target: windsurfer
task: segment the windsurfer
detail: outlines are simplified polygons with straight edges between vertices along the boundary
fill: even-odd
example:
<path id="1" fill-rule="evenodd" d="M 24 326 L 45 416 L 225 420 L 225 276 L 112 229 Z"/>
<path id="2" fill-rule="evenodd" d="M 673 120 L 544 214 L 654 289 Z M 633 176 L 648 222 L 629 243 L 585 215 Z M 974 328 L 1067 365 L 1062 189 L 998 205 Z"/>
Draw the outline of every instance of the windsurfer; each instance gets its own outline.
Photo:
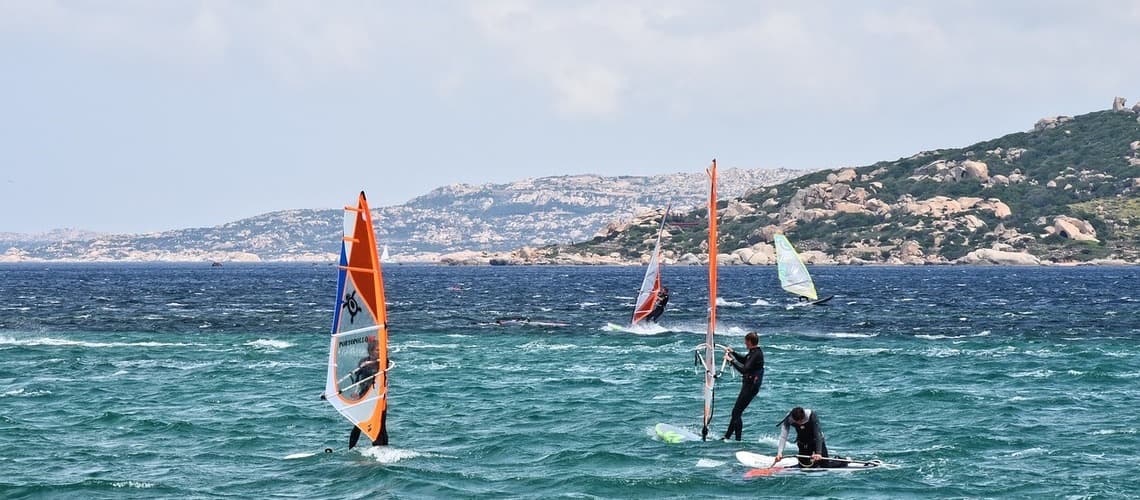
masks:
<path id="1" fill-rule="evenodd" d="M 795 427 L 797 433 L 796 440 L 798 451 L 800 466 L 804 468 L 836 468 L 848 466 L 846 461 L 826 460 L 829 455 L 821 428 L 818 416 L 814 411 L 797 406 L 792 409 L 778 425 L 781 430 L 775 462 L 779 462 L 783 457 L 782 452 L 787 440 L 789 427 Z M 809 454 L 811 458 L 806 458 Z"/>
<path id="2" fill-rule="evenodd" d="M 730 348 L 726 349 L 725 357 L 742 376 L 742 386 L 733 408 L 729 426 L 723 439 L 727 441 L 734 436 L 736 441 L 740 441 L 743 427 L 742 416 L 744 411 L 758 393 L 761 387 L 764 373 L 764 354 L 759 345 L 759 335 L 755 332 L 749 332 L 745 337 L 745 345 L 749 352 L 745 356 L 735 352 Z"/>
<path id="3" fill-rule="evenodd" d="M 356 385 L 357 397 L 363 397 L 374 384 L 379 363 L 378 358 L 377 340 L 375 336 L 370 336 L 366 338 L 368 355 L 360 360 L 353 372 L 352 382 Z M 388 445 L 388 440 L 385 409 L 381 416 L 381 431 L 377 439 L 373 441 L 373 446 Z M 354 448 L 361 434 L 361 429 L 354 425 L 350 432 L 348 449 Z"/>
<path id="4" fill-rule="evenodd" d="M 646 319 L 651 322 L 656 323 L 659 317 L 664 313 L 666 305 L 669 299 L 669 292 L 667 287 L 662 286 L 658 293 L 658 299 L 651 313 Z"/>

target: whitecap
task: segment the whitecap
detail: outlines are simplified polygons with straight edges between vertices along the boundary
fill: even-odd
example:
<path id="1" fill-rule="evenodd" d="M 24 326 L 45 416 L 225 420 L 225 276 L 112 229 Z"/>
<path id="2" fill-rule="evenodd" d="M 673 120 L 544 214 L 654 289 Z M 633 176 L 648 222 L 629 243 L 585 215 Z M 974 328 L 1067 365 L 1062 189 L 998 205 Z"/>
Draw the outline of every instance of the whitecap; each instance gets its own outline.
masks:
<path id="1" fill-rule="evenodd" d="M 459 344 L 431 344 L 420 341 L 410 341 L 405 343 L 399 344 L 399 348 L 414 349 L 459 349 Z"/>
<path id="2" fill-rule="evenodd" d="M 247 342 L 244 345 L 256 348 L 275 349 L 283 349 L 295 346 L 288 341 L 268 339 L 258 339 L 253 341 Z"/>
<path id="3" fill-rule="evenodd" d="M 138 481 L 120 481 L 111 483 L 111 486 L 117 488 L 135 488 L 144 489 L 151 488 L 156 485 L 153 483 Z"/>
<path id="4" fill-rule="evenodd" d="M 574 349 L 578 347 L 578 346 L 571 344 L 546 344 L 540 341 L 535 341 L 517 346 L 520 349 L 528 351 L 537 350 L 549 350 L 556 351 Z"/>
<path id="5" fill-rule="evenodd" d="M 663 395 L 657 395 L 652 398 L 654 400 L 668 400 L 673 398 L 673 395 L 670 395 L 667 394 Z"/>
<path id="6" fill-rule="evenodd" d="M 310 457 L 316 454 L 312 452 L 302 452 L 300 453 L 295 453 L 288 455 L 282 458 L 285 460 L 297 459 Z"/>
<path id="7" fill-rule="evenodd" d="M 390 464 L 403 460 L 422 456 L 426 456 L 426 454 L 411 450 L 398 449 L 387 446 L 377 446 L 369 448 L 363 449 L 360 453 L 365 456 L 370 457 L 381 463 Z"/>
<path id="8" fill-rule="evenodd" d="M 744 307 L 745 305 L 744 303 L 735 301 L 729 301 L 723 298 L 717 297 L 716 303 L 718 307 L 731 307 L 735 308 L 740 307 Z"/>
<path id="9" fill-rule="evenodd" d="M 585 309 L 596 306 L 600 305 L 600 303 L 596 302 L 582 302 L 578 304 L 580 309 Z"/>
<path id="10" fill-rule="evenodd" d="M 752 305 L 757 306 L 769 306 L 774 305 L 769 302 L 763 299 L 758 298 Z"/>
<path id="11" fill-rule="evenodd" d="M 19 339 L 9 336 L 0 336 L 0 345 L 41 346 L 73 346 L 95 348 L 120 347 L 166 347 L 189 346 L 195 344 L 158 342 L 91 342 L 47 337 L 43 337 Z"/>
<path id="12" fill-rule="evenodd" d="M 824 334 L 827 336 L 838 338 L 873 338 L 878 336 L 878 334 L 863 334 L 857 333 L 837 332 Z"/>
<path id="13" fill-rule="evenodd" d="M 704 458 L 700 458 L 696 463 L 696 467 L 701 468 L 712 468 L 719 467 L 725 464 L 725 461 L 720 461 Z"/>
<path id="14" fill-rule="evenodd" d="M 1016 372 L 1009 375 L 1010 377 L 1017 378 L 1024 378 L 1028 377 L 1033 378 L 1047 378 L 1053 375 L 1055 372 L 1051 370 L 1045 369 L 1039 369 L 1030 371 Z"/>
<path id="15" fill-rule="evenodd" d="M 1106 429 L 1098 430 L 1093 432 L 1094 435 L 1101 435 L 1124 434 L 1136 434 L 1137 430 L 1134 428 L 1127 429 Z"/>
<path id="16" fill-rule="evenodd" d="M 1033 456 L 1047 454 L 1050 452 L 1047 449 L 1039 447 L 1035 447 L 1011 453 L 1009 456 L 1014 457 Z"/>

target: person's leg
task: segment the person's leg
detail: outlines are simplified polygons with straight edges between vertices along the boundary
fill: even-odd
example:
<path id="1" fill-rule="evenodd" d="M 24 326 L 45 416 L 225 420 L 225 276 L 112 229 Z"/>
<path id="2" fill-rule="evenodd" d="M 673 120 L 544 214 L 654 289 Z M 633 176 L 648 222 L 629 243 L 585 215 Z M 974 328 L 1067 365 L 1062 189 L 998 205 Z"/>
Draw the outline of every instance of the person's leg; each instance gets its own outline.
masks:
<path id="1" fill-rule="evenodd" d="M 358 441 L 361 434 L 360 428 L 354 425 L 351 430 L 349 440 L 348 448 L 353 449 L 356 445 Z"/>
<path id="2" fill-rule="evenodd" d="M 388 445 L 388 429 L 386 423 L 386 414 L 387 414 L 386 410 L 382 413 L 381 420 L 381 430 L 376 440 L 374 440 L 372 444 L 375 446 L 384 446 Z"/>

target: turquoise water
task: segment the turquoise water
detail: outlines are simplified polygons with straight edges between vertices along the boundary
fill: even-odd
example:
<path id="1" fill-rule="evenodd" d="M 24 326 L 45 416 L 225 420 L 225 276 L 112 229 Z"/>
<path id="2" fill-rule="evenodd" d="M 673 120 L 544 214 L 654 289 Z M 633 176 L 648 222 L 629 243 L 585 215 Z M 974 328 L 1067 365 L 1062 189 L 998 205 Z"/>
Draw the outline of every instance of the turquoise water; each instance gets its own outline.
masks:
<path id="1" fill-rule="evenodd" d="M 392 266 L 386 270 L 392 324 L 391 447 L 345 451 L 349 426 L 319 396 L 323 383 L 335 272 L 332 267 L 304 265 L 136 266 L 0 265 L 0 497 L 405 498 L 472 497 L 554 498 L 783 497 L 1123 497 L 1140 490 L 1140 416 L 1140 268 L 812 268 L 821 293 L 838 295 L 827 307 L 787 309 L 771 268 L 723 268 L 719 342 L 740 346 L 745 331 L 759 329 L 768 364 L 763 390 L 746 412 L 743 443 L 663 443 L 653 438 L 652 425 L 663 421 L 699 431 L 701 383 L 690 352 L 704 332 L 705 273 L 701 268 L 669 268 L 665 278 L 673 293 L 663 324 L 672 331 L 648 336 L 603 330 L 607 322 L 626 323 L 642 269 L 557 267 L 467 268 Z M 745 478 L 734 451 L 775 452 L 776 422 L 795 404 L 817 410 L 832 453 L 895 463 L 898 467 L 856 473 Z M 719 381 L 713 434 L 723 433 L 740 381 L 727 373 Z M 505 315 L 567 323 L 567 327 L 496 326 L 492 320 Z"/>

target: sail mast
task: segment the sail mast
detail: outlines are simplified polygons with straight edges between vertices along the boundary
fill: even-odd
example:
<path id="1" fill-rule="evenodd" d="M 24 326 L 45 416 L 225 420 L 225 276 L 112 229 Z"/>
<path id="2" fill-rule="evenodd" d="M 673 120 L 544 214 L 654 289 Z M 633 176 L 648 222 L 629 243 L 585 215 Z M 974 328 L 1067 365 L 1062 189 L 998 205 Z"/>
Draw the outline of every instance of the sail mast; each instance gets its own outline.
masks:
<path id="1" fill-rule="evenodd" d="M 708 272 L 709 302 L 707 328 L 705 342 L 705 353 L 703 360 L 705 370 L 704 393 L 704 414 L 702 430 L 702 439 L 707 439 L 709 425 L 712 419 L 713 407 L 713 395 L 715 387 L 715 362 L 714 357 L 716 318 L 717 280 L 717 200 L 716 177 L 716 160 L 713 158 L 712 164 L 707 171 L 710 179 L 710 191 L 708 211 Z"/>

